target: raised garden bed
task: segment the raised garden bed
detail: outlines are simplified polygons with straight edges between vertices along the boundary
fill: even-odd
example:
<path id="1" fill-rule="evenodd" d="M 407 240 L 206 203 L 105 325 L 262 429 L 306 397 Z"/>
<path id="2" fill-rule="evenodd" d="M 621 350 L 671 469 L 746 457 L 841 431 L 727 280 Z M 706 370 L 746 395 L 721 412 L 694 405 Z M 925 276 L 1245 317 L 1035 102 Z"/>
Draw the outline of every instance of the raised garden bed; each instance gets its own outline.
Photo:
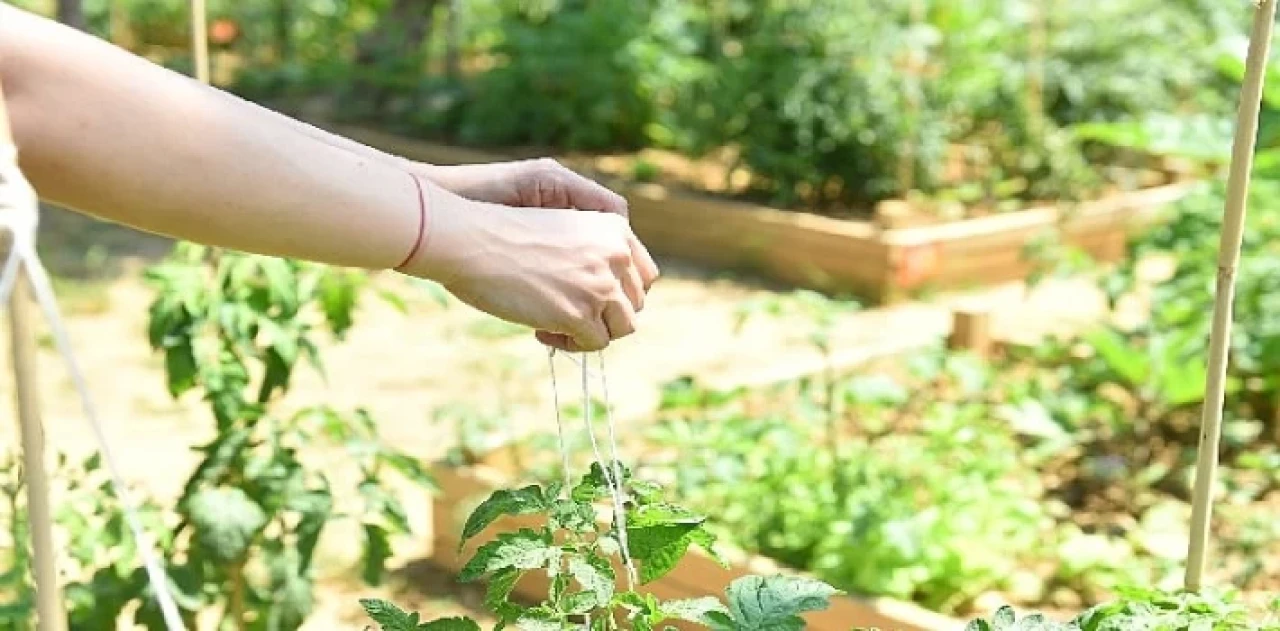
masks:
<path id="1" fill-rule="evenodd" d="M 1173 173 L 1154 173 L 1145 187 L 1065 206 L 1048 205 L 930 225 L 899 225 L 895 208 L 910 207 L 904 202 L 882 203 L 880 221 L 842 219 L 771 208 L 699 193 L 678 185 L 643 182 L 619 174 L 625 170 L 606 160 L 587 161 L 565 158 L 570 166 L 590 172 L 629 199 L 633 229 L 655 253 L 757 274 L 798 287 L 855 295 L 874 303 L 898 302 L 921 292 L 973 288 L 1026 279 L 1034 267 L 1025 250 L 1038 239 L 1052 235 L 1103 262 L 1114 262 L 1124 256 L 1126 239 L 1161 208 L 1184 197 L 1195 184 Z M 326 125 L 342 134 L 398 155 L 435 164 L 475 163 L 530 157 L 534 154 L 503 155 L 415 140 L 363 128 Z"/>
<path id="2" fill-rule="evenodd" d="M 903 597 L 836 597 L 830 609 L 805 615 L 810 629 L 842 631 L 859 626 L 923 631 L 961 628 L 961 620 L 1007 602 L 1065 619 L 1111 596 L 1110 587 L 1129 584 L 1163 585 L 1180 576 L 1189 485 L 1184 473 L 1195 442 L 1195 405 L 1132 391 L 1105 366 L 1136 360 L 1097 354 L 1105 339 L 1091 336 L 1088 351 L 989 344 L 990 364 L 966 355 L 931 351 L 877 359 L 832 385 L 818 378 L 766 389 L 709 392 L 689 383 L 668 393 L 663 424 L 627 429 L 623 451 L 639 478 L 659 481 L 675 501 L 707 513 L 722 539 L 738 549 L 752 549 L 777 534 L 769 556 L 817 559 L 806 551 L 808 539 L 840 560 L 813 575 L 853 593 L 857 584 L 878 584 Z M 1267 470 L 1280 454 L 1237 436 L 1225 448 L 1227 502 L 1221 507 L 1215 582 L 1244 585 L 1250 603 L 1258 605 L 1265 590 L 1275 589 L 1274 530 L 1266 523 L 1280 501 L 1280 478 Z M 495 490 L 554 476 L 558 462 L 553 437 L 535 437 L 482 454 L 465 465 L 439 464 L 434 472 L 443 487 L 433 513 L 433 560 L 454 571 L 475 548 L 469 544 L 460 555 L 457 534 L 469 510 Z M 739 551 L 726 570 L 704 556 L 691 554 L 669 575 L 644 589 L 661 598 L 709 597 L 738 575 L 766 573 L 791 564 Z M 859 507 L 874 507 L 869 534 L 832 535 L 851 525 L 827 521 Z M 796 519 L 765 529 L 755 515 L 770 513 L 770 503 L 787 504 L 769 518 Z M 830 457 L 832 428 L 843 450 L 835 467 L 811 466 Z M 826 498 L 828 489 L 841 483 L 861 494 L 855 500 Z M 909 601 L 905 597 L 944 604 L 946 615 Z M 899 519 L 905 540 L 896 545 L 887 539 Z M 913 576 L 908 587 L 893 587 L 897 571 Z M 825 418 L 833 391 L 838 399 L 833 422 Z M 545 586 L 529 579 L 528 596 L 545 593 Z M 582 445 L 570 446 L 578 459 L 590 459 Z M 849 472 L 843 483 L 821 472 Z M 793 480 L 776 472 L 798 467 Z M 939 521 L 919 518 L 937 510 Z M 892 552 L 898 544 L 917 552 Z"/>

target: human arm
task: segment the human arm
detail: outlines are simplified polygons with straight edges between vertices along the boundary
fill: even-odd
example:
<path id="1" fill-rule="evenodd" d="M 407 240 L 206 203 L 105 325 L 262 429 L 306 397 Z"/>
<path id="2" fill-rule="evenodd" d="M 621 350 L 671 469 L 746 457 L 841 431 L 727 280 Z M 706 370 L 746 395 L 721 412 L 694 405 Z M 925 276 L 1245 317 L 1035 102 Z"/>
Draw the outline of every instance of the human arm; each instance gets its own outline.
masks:
<path id="1" fill-rule="evenodd" d="M 0 74 L 23 170 L 43 198 L 80 211 L 154 233 L 245 251 L 369 269 L 391 269 L 415 248 L 420 216 L 415 181 L 396 159 L 379 159 L 370 151 L 332 145 L 262 112 L 261 108 L 167 70 L 102 41 L 5 4 L 0 4 Z M 530 211 L 463 198 L 430 181 L 423 182 L 429 224 L 421 250 L 402 271 L 437 281 L 476 308 L 543 331 L 540 338 L 570 350 L 594 350 L 632 331 L 634 315 L 657 269 L 621 217 L 556 209 Z"/>

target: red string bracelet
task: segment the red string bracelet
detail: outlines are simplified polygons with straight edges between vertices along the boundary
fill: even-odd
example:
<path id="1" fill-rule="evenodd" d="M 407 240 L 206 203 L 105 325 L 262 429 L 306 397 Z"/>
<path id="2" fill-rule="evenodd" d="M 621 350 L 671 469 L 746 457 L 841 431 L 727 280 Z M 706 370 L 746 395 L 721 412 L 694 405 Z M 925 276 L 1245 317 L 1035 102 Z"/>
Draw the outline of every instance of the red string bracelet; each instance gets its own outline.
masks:
<path id="1" fill-rule="evenodd" d="M 422 245 L 425 232 L 427 217 L 425 197 L 421 183 L 416 175 L 409 173 L 417 191 L 419 212 L 419 219 L 417 235 L 412 248 L 402 262 L 397 265 L 392 269 L 395 271 L 400 271 L 413 260 Z"/>

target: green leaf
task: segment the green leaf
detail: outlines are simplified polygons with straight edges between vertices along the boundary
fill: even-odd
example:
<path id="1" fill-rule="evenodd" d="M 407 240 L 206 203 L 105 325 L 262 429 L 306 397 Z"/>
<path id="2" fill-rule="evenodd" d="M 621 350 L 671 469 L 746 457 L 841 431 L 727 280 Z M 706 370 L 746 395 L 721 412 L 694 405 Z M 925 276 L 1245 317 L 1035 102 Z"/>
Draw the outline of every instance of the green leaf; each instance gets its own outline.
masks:
<path id="1" fill-rule="evenodd" d="M 383 451 L 379 456 L 380 461 L 394 469 L 410 481 L 425 488 L 435 488 L 435 481 L 421 461 L 405 454 L 387 451 Z"/>
<path id="2" fill-rule="evenodd" d="M 364 545 L 362 553 L 362 577 L 365 583 L 372 586 L 380 585 L 386 562 L 392 555 L 388 531 L 379 525 L 366 523 L 363 527 L 364 533 Z"/>
<path id="3" fill-rule="evenodd" d="M 502 516 L 516 516 L 537 513 L 548 507 L 541 486 L 531 485 L 517 490 L 502 489 L 495 492 L 475 509 L 468 518 L 463 528 L 459 548 Z"/>
<path id="4" fill-rule="evenodd" d="M 660 611 L 664 619 L 675 619 L 707 625 L 712 624 L 712 619 L 707 616 L 714 611 L 725 615 L 729 615 L 729 610 L 719 599 L 712 597 L 701 597 L 703 598 L 684 599 L 668 601 L 661 604 Z"/>
<path id="5" fill-rule="evenodd" d="M 528 612 L 515 622 L 515 627 L 521 631 L 582 631 L 581 627 L 559 618 L 550 612 L 539 609 L 535 609 Z"/>
<path id="6" fill-rule="evenodd" d="M 177 398 L 195 386 L 199 370 L 192 347 L 189 340 L 185 340 L 181 343 L 165 347 L 164 357 L 168 391 L 172 397 Z"/>
<path id="7" fill-rule="evenodd" d="M 737 579 L 730 584 L 727 590 L 729 614 L 727 624 L 725 617 L 712 612 L 707 614 L 712 622 L 709 626 L 718 631 L 798 631 L 804 628 L 804 621 L 798 614 L 826 609 L 830 603 L 830 598 L 840 591 L 818 580 L 796 576 L 775 575 L 767 577 L 757 576 L 748 576 Z"/>
<path id="8" fill-rule="evenodd" d="M 488 582 L 484 602 L 484 606 L 496 615 L 503 622 L 511 622 L 517 619 L 524 612 L 524 608 L 509 602 L 510 595 L 525 572 L 514 568 L 508 568 L 494 573 Z"/>
<path id="9" fill-rule="evenodd" d="M 272 561 L 272 605 L 270 609 L 270 629 L 298 629 L 314 609 L 314 586 L 310 578 L 305 575 L 297 562 L 296 552 L 275 557 Z"/>
<path id="10" fill-rule="evenodd" d="M 590 504 L 568 500 L 558 500 L 552 505 L 549 524 L 554 529 L 563 529 L 579 533 L 588 533 L 595 532 L 597 528 L 595 508 Z"/>
<path id="11" fill-rule="evenodd" d="M 374 599 L 360 599 L 360 603 L 369 617 L 380 626 L 381 631 L 480 631 L 479 624 L 467 617 L 454 617 L 439 619 L 425 623 L 420 623 L 420 616 L 417 612 L 411 613 L 405 612 L 393 604 L 384 600 Z"/>
<path id="12" fill-rule="evenodd" d="M 351 275 L 332 272 L 327 272 L 321 278 L 319 288 L 319 295 L 321 306 L 332 332 L 339 338 L 349 330 L 353 322 L 352 318 L 357 298 L 357 283 Z"/>
<path id="13" fill-rule="evenodd" d="M 195 529 L 195 537 L 197 544 L 220 562 L 229 563 L 238 560 L 245 554 L 256 535 L 267 524 L 267 516 L 261 507 L 240 488 L 220 487 L 200 490 L 188 500 L 186 510 Z"/>
<path id="14" fill-rule="evenodd" d="M 597 462 L 593 462 L 588 472 L 578 484 L 571 490 L 571 500 L 582 502 L 593 502 L 612 496 L 604 468 Z M 630 472 L 624 467 L 620 466 L 622 483 L 626 487 L 630 479 Z"/>
<path id="15" fill-rule="evenodd" d="M 1010 631 L 1016 622 L 1016 616 L 1014 610 L 1008 606 L 1001 606 L 992 618 L 993 631 Z"/>
<path id="16" fill-rule="evenodd" d="M 549 536 L 529 529 L 521 529 L 515 532 L 499 534 L 496 539 L 481 546 L 460 572 L 459 580 L 463 582 L 471 582 L 490 574 L 509 568 L 524 570 L 529 570 L 547 566 L 559 560 L 562 553 L 561 549 L 553 545 Z"/>
<path id="17" fill-rule="evenodd" d="M 452 617 L 448 618 L 438 619 L 422 625 L 417 628 L 421 631 L 480 631 L 479 625 L 472 619 L 465 617 Z"/>
<path id="18" fill-rule="evenodd" d="M 579 584 L 583 588 L 583 592 L 593 597 L 587 601 L 591 608 L 606 607 L 613 598 L 616 576 L 613 568 L 609 561 L 596 555 L 572 556 L 568 564 L 569 573 Z"/>
<path id="19" fill-rule="evenodd" d="M 627 527 L 627 547 L 632 559 L 640 565 L 640 581 L 646 584 L 662 577 L 674 569 L 695 539 L 705 518 L 681 507 L 669 504 L 658 503 L 640 507 L 629 516 Z"/>
<path id="20" fill-rule="evenodd" d="M 301 559 L 301 571 L 305 572 L 309 569 L 313 555 L 323 529 L 333 511 L 333 503 L 331 494 L 327 487 L 323 489 L 307 491 L 290 498 L 286 504 L 287 508 L 298 512 L 300 516 L 296 529 L 298 553 Z"/>
<path id="21" fill-rule="evenodd" d="M 1150 372 L 1150 367 L 1147 357 L 1142 351 L 1132 348 L 1122 333 L 1110 328 L 1103 328 L 1086 335 L 1084 339 L 1113 372 L 1129 386 L 1139 388 L 1145 384 Z"/>

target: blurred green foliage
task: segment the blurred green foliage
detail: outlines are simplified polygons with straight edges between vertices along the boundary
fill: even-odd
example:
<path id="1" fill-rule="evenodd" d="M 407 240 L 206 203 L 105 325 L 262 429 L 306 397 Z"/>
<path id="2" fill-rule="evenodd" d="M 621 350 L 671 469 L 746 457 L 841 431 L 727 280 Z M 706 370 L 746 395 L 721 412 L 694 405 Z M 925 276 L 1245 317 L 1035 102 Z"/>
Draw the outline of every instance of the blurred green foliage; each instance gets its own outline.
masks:
<path id="1" fill-rule="evenodd" d="M 289 109 L 323 101 L 342 117 L 463 144 L 601 151 L 657 147 L 696 156 L 732 148 L 732 169 L 749 173 L 747 195 L 776 204 L 822 211 L 865 211 L 874 201 L 918 191 L 935 198 L 999 208 L 1004 201 L 1088 196 L 1110 180 L 1097 163 L 1152 166 L 1119 149 L 1136 149 L 1135 134 L 1165 117 L 1200 121 L 1201 130 L 1221 140 L 1222 121 L 1233 113 L 1236 78 L 1224 68 L 1224 50 L 1239 56 L 1248 13 L 1246 7 L 1206 0 L 1126 0 L 1099 4 L 1016 0 L 762 0 L 209 0 L 210 20 L 237 24 L 237 37 L 214 45 L 235 57 L 233 90 Z M 185 0 L 85 0 L 91 30 L 112 37 L 127 23 L 133 46 L 166 45 L 165 62 L 183 69 L 188 30 Z"/>

